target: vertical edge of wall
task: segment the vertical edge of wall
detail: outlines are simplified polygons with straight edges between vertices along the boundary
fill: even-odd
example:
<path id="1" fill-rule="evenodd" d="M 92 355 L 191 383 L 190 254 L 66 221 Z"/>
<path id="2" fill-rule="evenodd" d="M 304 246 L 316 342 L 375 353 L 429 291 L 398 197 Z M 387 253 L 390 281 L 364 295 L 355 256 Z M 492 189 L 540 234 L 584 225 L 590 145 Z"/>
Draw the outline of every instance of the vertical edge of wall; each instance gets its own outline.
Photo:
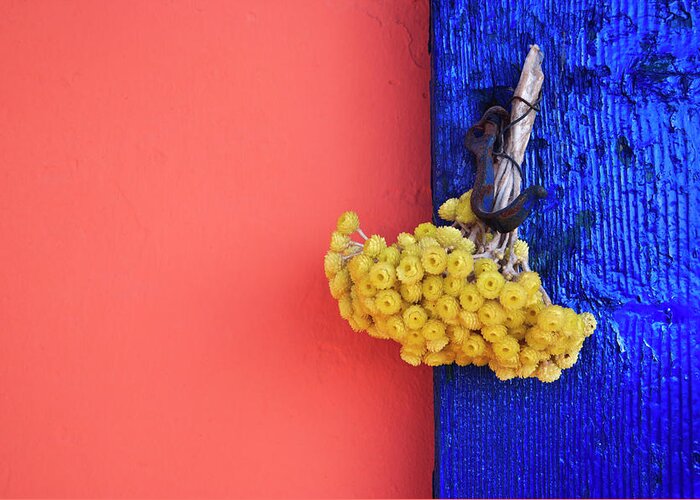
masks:
<path id="1" fill-rule="evenodd" d="M 431 1 L 432 188 L 435 212 L 442 201 L 470 188 L 474 163 L 461 145 L 465 131 L 488 105 L 507 102 L 529 44 L 538 43 L 545 52 L 544 100 L 524 165 L 526 185 L 543 184 L 551 195 L 544 206 L 524 227 L 523 236 L 530 242 L 534 263 L 556 303 L 593 312 L 599 319 L 599 331 L 585 343 L 578 364 L 551 385 L 529 380 L 500 382 L 485 368 L 447 366 L 434 370 L 435 422 L 436 429 L 434 495 L 440 497 L 683 497 L 700 496 L 700 389 L 693 387 L 700 372 L 699 256 L 700 120 L 699 36 L 700 6 L 691 2 L 584 1 Z"/>

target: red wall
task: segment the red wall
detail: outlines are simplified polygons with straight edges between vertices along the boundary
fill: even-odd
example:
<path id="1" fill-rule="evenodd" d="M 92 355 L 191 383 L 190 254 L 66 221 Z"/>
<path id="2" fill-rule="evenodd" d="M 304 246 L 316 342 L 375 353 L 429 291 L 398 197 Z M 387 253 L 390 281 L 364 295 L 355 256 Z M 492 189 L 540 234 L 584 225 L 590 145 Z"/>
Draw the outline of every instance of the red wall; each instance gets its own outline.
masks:
<path id="1" fill-rule="evenodd" d="M 428 7 L 426 2 L 393 1 L 299 1 L 1 2 L 0 7 L 0 238 L 0 494 L 10 496 L 428 496 L 432 466 L 432 386 L 430 370 L 402 364 L 395 345 L 354 333 L 339 317 L 322 272 L 322 258 L 338 213 L 356 208 L 366 229 L 391 237 L 430 216 Z"/>

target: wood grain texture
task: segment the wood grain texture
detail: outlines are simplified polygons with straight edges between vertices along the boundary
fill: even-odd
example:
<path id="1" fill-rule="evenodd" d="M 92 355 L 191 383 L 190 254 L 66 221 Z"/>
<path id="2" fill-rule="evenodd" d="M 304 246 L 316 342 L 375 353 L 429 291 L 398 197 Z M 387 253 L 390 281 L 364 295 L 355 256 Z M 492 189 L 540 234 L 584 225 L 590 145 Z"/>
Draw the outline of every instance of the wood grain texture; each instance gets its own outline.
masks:
<path id="1" fill-rule="evenodd" d="M 700 495 L 700 390 L 698 386 L 700 343 L 698 244 L 700 168 L 700 64 L 700 8 L 696 2 L 578 1 L 433 1 L 431 11 L 432 91 L 432 183 L 434 207 L 472 187 L 474 163 L 463 147 L 464 133 L 488 106 L 507 102 L 530 44 L 538 43 L 544 51 L 544 98 L 524 164 L 525 187 L 536 183 L 546 186 L 550 197 L 524 226 L 523 235 L 531 244 L 531 265 L 542 274 L 546 288 L 557 303 L 594 313 L 599 319 L 599 331 L 585 343 L 579 363 L 551 385 L 534 380 L 501 382 L 486 368 L 449 366 L 434 369 L 436 444 L 434 495 L 441 497 L 684 497 Z"/>

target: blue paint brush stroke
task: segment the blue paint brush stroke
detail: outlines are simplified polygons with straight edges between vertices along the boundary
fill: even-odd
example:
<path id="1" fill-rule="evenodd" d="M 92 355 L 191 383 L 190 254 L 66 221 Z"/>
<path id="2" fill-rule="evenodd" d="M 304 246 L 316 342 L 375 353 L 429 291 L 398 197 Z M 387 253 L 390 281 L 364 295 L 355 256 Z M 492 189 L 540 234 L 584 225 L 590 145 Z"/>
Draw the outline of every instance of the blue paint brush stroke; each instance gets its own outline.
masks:
<path id="1" fill-rule="evenodd" d="M 506 103 L 530 44 L 538 43 L 545 53 L 544 70 L 546 77 L 542 106 L 524 164 L 525 185 L 542 184 L 550 196 L 524 225 L 523 235 L 531 243 L 531 261 L 556 302 L 599 317 L 599 330 L 584 346 L 579 363 L 551 385 L 529 380 L 501 382 L 486 368 L 448 366 L 434 369 L 436 442 L 434 492 L 438 497 L 691 497 L 700 495 L 700 281 L 698 240 L 700 229 L 700 4 L 696 2 L 647 1 L 433 0 L 431 8 L 433 189 L 434 207 L 472 187 L 474 162 L 463 146 L 463 135 L 489 105 Z"/>

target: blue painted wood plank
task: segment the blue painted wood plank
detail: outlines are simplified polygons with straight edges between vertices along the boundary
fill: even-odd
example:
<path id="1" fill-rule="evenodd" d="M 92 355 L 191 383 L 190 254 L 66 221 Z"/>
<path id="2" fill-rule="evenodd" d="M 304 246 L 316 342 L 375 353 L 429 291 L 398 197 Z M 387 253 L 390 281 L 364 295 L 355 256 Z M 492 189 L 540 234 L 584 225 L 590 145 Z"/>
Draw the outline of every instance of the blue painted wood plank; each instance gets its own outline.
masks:
<path id="1" fill-rule="evenodd" d="M 599 331 L 584 344 L 579 363 L 552 385 L 533 380 L 501 382 L 486 368 L 448 366 L 434 369 L 436 441 L 434 491 L 438 497 L 686 497 L 700 495 L 700 307 L 699 232 L 700 222 L 700 5 L 696 2 L 650 1 L 434 0 L 431 7 L 433 195 L 434 207 L 472 187 L 474 163 L 463 147 L 464 132 L 490 104 L 507 102 L 530 44 L 538 43 L 545 53 L 544 70 L 546 78 L 542 108 L 524 164 L 526 184 L 544 184 L 550 195 L 543 208 L 524 225 L 524 236 L 531 244 L 531 261 L 556 303 L 593 312 L 599 319 Z"/>

